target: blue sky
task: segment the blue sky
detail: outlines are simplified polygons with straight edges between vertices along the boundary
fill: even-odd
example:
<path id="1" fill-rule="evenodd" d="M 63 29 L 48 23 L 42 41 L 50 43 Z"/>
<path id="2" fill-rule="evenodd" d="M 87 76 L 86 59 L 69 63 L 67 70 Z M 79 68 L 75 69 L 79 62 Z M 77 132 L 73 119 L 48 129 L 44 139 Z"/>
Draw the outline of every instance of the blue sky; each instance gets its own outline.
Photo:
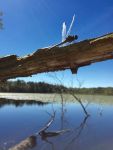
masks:
<path id="1" fill-rule="evenodd" d="M 61 41 L 61 36 L 62 24 L 65 20 L 68 28 L 73 16 L 75 13 L 75 22 L 71 33 L 79 35 L 79 40 L 83 40 L 88 38 L 92 38 L 98 36 L 111 32 L 113 32 L 113 0 L 93 0 L 95 1 L 87 0 L 0 0 L 0 8 L 4 13 L 3 19 L 4 25 L 4 30 L 0 30 L 0 55 L 3 56 L 10 54 L 16 54 L 19 56 L 23 56 L 34 51 L 39 48 L 46 47 L 57 43 Z M 82 83 L 83 81 L 83 86 L 87 87 L 108 86 L 113 86 L 113 60 L 103 62 L 94 64 L 90 66 L 84 67 L 79 69 L 77 76 Z M 57 77 L 62 80 L 65 85 L 70 86 L 72 85 L 72 79 L 73 81 L 73 85 L 77 87 L 78 83 L 76 79 L 76 75 L 71 74 L 70 70 L 67 70 L 63 72 L 56 72 Z M 47 74 L 43 73 L 44 74 L 39 74 L 32 77 L 22 78 L 27 81 L 44 81 L 54 83 L 58 82 L 52 77 L 56 75 L 52 73 Z"/>

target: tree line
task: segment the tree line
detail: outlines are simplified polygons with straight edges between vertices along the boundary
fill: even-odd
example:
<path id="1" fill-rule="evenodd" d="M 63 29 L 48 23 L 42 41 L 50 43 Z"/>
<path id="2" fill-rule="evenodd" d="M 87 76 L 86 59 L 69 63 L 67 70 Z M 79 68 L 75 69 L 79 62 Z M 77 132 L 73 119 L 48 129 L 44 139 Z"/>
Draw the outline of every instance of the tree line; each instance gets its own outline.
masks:
<path id="1" fill-rule="evenodd" d="M 98 94 L 102 95 L 100 94 L 109 95 L 113 95 L 113 87 L 109 87 L 105 88 L 104 87 L 90 88 L 72 88 L 66 87 L 62 85 L 56 85 L 43 82 L 26 82 L 22 80 L 19 80 L 15 81 L 8 81 L 1 84 L 0 85 L 0 92 L 9 92 L 26 93 L 61 93 L 59 92 L 67 93 L 71 91 L 73 91 L 77 94 Z"/>

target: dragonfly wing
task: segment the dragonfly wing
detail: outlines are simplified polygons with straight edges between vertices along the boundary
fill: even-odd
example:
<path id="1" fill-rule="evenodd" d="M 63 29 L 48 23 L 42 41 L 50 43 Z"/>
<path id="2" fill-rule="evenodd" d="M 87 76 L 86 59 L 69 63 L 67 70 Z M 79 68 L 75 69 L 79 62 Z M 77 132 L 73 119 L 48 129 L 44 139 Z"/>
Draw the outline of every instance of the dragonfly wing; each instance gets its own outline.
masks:
<path id="1" fill-rule="evenodd" d="M 66 33 L 67 35 L 66 30 L 66 24 L 67 23 L 63 22 L 62 31 L 62 43 L 66 38 Z"/>
<path id="2" fill-rule="evenodd" d="M 67 32 L 67 37 L 69 35 L 72 29 L 75 19 L 75 13 L 74 15 L 71 22 L 69 29 Z"/>

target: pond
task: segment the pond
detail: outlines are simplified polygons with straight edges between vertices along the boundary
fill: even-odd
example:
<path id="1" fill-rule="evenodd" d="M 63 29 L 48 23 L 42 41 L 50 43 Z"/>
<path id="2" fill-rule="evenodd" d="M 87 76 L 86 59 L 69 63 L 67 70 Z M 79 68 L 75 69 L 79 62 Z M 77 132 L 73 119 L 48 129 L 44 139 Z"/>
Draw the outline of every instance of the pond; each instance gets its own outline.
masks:
<path id="1" fill-rule="evenodd" d="M 0 93 L 0 100 L 0 150 L 25 150 L 29 149 L 36 150 L 92 150 L 113 150 L 113 96 L 105 96 L 79 95 L 83 100 L 84 105 L 90 115 L 89 117 L 85 117 L 85 115 L 79 103 L 74 100 L 68 95 L 64 95 L 64 102 L 62 106 L 61 100 L 59 95 L 49 94 L 18 94 Z M 44 132 L 39 132 L 48 127 Z M 19 147 L 23 145 L 23 147 Z"/>

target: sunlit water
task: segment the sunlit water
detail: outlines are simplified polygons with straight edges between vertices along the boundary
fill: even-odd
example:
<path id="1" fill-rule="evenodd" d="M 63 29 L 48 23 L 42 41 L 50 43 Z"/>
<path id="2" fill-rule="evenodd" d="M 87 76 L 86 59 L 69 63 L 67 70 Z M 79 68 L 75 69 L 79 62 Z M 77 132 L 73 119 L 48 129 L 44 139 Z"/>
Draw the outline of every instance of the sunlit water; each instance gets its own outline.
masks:
<path id="1" fill-rule="evenodd" d="M 113 150 L 113 96 L 82 96 L 85 100 L 85 105 L 87 105 L 87 99 L 89 102 L 87 110 L 91 117 L 86 118 L 84 113 L 80 105 L 75 101 L 69 100 L 70 97 L 64 96 L 67 99 L 63 106 L 60 102 L 59 96 L 57 95 L 54 103 L 38 103 L 33 102 L 27 103 L 23 100 L 23 104 L 19 101 L 14 102 L 14 101 L 7 101 L 2 103 L 3 99 L 0 102 L 0 150 L 7 150 L 12 147 L 29 137 L 29 136 L 34 135 L 42 129 L 51 117 L 50 114 L 53 114 L 53 111 L 56 111 L 54 120 L 50 127 L 47 130 L 47 132 L 65 130 L 67 131 L 63 133 L 56 136 L 49 137 L 43 138 L 39 135 L 38 135 L 33 143 L 32 149 L 35 150 Z M 50 98 L 51 95 L 29 94 L 15 94 L 15 99 L 17 100 L 21 98 L 26 99 L 33 99 L 37 100 L 45 97 L 46 101 Z M 7 97 L 11 99 L 11 94 L 5 94 L 1 94 L 1 97 Z M 14 94 L 12 94 L 12 99 L 14 98 Z M 53 94 L 51 98 L 54 98 Z M 58 97 L 58 103 L 56 101 Z"/>

